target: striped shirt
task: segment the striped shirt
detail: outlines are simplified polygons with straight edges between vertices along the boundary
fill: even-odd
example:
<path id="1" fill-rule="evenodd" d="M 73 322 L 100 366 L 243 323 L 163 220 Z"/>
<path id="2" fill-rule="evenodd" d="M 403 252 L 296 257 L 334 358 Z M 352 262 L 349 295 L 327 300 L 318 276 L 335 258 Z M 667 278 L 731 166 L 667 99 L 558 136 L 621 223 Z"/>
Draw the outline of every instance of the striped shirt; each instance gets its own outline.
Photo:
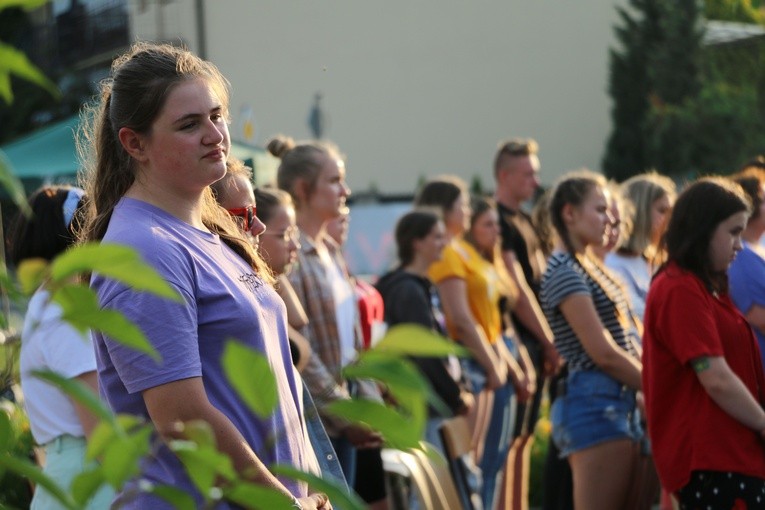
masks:
<path id="1" fill-rule="evenodd" d="M 547 268 L 541 282 L 540 299 L 543 310 L 553 332 L 555 346 L 560 354 L 568 364 L 570 370 L 592 370 L 598 368 L 584 349 L 580 341 L 560 310 L 559 305 L 572 295 L 586 295 L 591 297 L 602 325 L 607 329 L 616 343 L 623 349 L 637 358 L 637 354 L 629 338 L 630 319 L 631 315 L 623 289 L 597 265 L 593 264 L 590 270 L 596 273 L 596 278 L 606 285 L 605 289 L 587 273 L 571 254 L 562 252 L 555 252 L 548 260 Z M 614 302 L 608 296 L 616 297 Z"/>

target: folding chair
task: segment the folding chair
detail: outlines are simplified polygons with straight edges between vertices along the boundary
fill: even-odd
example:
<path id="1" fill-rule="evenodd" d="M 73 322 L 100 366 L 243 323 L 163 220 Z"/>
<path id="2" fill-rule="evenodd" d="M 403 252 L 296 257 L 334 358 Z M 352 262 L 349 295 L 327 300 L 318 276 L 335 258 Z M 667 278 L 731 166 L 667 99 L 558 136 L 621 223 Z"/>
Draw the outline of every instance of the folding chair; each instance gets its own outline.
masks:
<path id="1" fill-rule="evenodd" d="M 480 490 L 482 483 L 480 469 L 475 465 L 471 453 L 471 433 L 464 417 L 458 416 L 445 421 L 441 427 L 440 432 L 444 445 L 449 467 L 456 491 L 465 510 L 483 510 L 482 501 L 480 495 Z"/>

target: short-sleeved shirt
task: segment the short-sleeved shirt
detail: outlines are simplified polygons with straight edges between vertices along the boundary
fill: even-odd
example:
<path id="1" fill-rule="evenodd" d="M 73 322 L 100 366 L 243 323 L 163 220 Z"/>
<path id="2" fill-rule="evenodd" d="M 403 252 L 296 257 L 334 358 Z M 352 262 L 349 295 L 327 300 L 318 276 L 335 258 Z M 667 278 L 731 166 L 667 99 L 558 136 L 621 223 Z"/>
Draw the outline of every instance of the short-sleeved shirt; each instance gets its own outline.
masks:
<path id="1" fill-rule="evenodd" d="M 183 302 L 177 303 L 148 294 L 134 291 L 115 281 L 94 274 L 91 285 L 98 295 L 102 308 L 117 310 L 139 326 L 163 360 L 158 362 L 99 333 L 94 335 L 101 394 L 115 412 L 133 414 L 150 420 L 142 394 L 143 390 L 183 379 L 201 377 L 210 403 L 228 417 L 266 467 L 276 463 L 292 465 L 301 470 L 317 471 L 316 459 L 307 437 L 302 411 L 302 385 L 292 364 L 288 345 L 285 306 L 275 291 L 258 276 L 249 265 L 214 234 L 194 228 L 153 205 L 124 197 L 114 209 L 103 243 L 116 243 L 132 247 L 181 295 Z M 232 387 L 222 367 L 221 359 L 227 339 L 234 339 L 266 356 L 276 379 L 279 403 L 267 419 L 254 415 Z M 162 445 L 155 456 L 145 459 L 141 467 L 141 477 L 155 483 L 171 485 L 199 497 L 174 454 Z M 128 502 L 123 508 L 170 508 L 157 499 L 143 496 Z M 307 486 L 284 477 L 281 482 L 297 497 L 307 495 Z M 222 503 L 218 508 L 237 508 Z"/>
<path id="2" fill-rule="evenodd" d="M 765 259 L 757 250 L 747 243 L 743 243 L 743 248 L 737 255 L 728 270 L 730 296 L 737 307 L 743 314 L 748 313 L 752 306 L 756 305 L 765 307 Z M 765 334 L 755 328 L 755 334 L 759 344 L 763 366 L 765 366 Z"/>
<path id="3" fill-rule="evenodd" d="M 62 319 L 62 309 L 55 303 L 50 301 L 50 295 L 45 289 L 40 289 L 30 299 L 21 336 L 20 369 L 21 383 L 25 398 L 24 403 L 29 417 L 31 432 L 36 442 L 41 445 L 49 442 L 59 436 L 66 434 L 76 437 L 81 437 L 85 435 L 72 401 L 56 387 L 31 375 L 32 370 L 51 370 L 67 378 L 73 378 L 96 370 L 96 361 L 92 343 L 89 334 L 78 331 Z"/>
<path id="4" fill-rule="evenodd" d="M 643 349 L 643 386 L 646 402 L 649 434 L 652 440 L 654 459 L 663 487 L 674 492 L 687 485 L 693 470 L 731 471 L 765 479 L 765 447 L 758 433 L 742 424 L 719 407 L 704 389 L 689 361 L 701 357 L 722 357 L 756 400 L 763 404 L 762 393 L 765 382 L 757 344 L 751 329 L 742 315 L 735 307 L 727 294 L 713 295 L 697 276 L 671 263 L 655 277 L 648 294 Z"/>
<path id="5" fill-rule="evenodd" d="M 524 211 L 511 209 L 497 202 L 497 207 L 500 218 L 501 240 L 501 251 L 513 251 L 518 262 L 523 270 L 527 283 L 537 296 L 544 268 L 544 258 L 539 237 L 530 217 Z"/>
<path id="6" fill-rule="evenodd" d="M 567 321 L 560 309 L 560 304 L 569 297 L 575 295 L 583 295 L 591 297 L 601 323 L 608 331 L 618 346 L 637 358 L 637 354 L 630 340 L 630 327 L 631 313 L 620 286 L 596 264 L 591 265 L 590 271 L 597 272 L 597 282 L 581 265 L 574 256 L 566 252 L 555 252 L 549 259 L 541 284 L 540 299 L 543 310 L 554 335 L 555 346 L 568 365 L 570 370 L 596 370 L 597 366 L 585 350 L 576 334 Z M 598 281 L 603 282 L 605 290 Z"/>
<path id="7" fill-rule="evenodd" d="M 483 257 L 467 242 L 462 239 L 455 239 L 445 248 L 441 259 L 430 266 L 429 271 L 429 278 L 436 284 L 451 278 L 458 278 L 464 280 L 467 288 L 467 299 L 473 317 L 483 330 L 490 344 L 496 343 L 501 336 L 502 328 L 500 309 L 498 304 L 503 295 L 504 285 L 494 264 Z M 452 339 L 459 340 L 455 326 L 447 319 L 447 330 Z"/>
<path id="8" fill-rule="evenodd" d="M 622 280 L 628 293 L 632 309 L 642 322 L 645 310 L 645 302 L 652 277 L 650 264 L 643 256 L 626 256 L 615 253 L 608 253 L 605 258 L 605 263 L 607 267 L 618 275 Z"/>

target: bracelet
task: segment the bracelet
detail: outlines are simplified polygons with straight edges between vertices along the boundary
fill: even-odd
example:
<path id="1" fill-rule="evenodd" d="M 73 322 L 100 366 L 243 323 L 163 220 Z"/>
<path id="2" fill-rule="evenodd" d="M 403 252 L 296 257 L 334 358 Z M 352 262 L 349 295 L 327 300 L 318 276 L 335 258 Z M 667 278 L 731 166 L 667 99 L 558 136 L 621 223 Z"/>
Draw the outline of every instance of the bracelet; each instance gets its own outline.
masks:
<path id="1" fill-rule="evenodd" d="M 296 510 L 304 510 L 304 509 L 298 498 L 294 497 L 293 496 L 293 500 L 291 508 L 292 508 Z"/>

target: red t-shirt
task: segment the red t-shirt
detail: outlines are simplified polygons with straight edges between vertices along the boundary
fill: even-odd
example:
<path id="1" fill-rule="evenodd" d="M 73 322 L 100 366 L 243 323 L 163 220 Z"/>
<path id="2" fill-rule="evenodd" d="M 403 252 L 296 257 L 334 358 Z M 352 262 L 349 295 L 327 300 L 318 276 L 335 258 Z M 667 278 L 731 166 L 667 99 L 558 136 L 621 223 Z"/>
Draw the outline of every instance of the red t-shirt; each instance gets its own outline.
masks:
<path id="1" fill-rule="evenodd" d="M 762 403 L 762 394 L 765 381 L 757 343 L 750 327 L 727 294 L 715 298 L 695 275 L 671 263 L 652 283 L 647 299 L 643 348 L 643 386 L 645 394 L 649 430 L 655 463 L 663 486 L 669 491 L 676 492 L 687 484 L 692 470 L 731 471 L 765 479 L 765 445 L 757 432 L 740 423 L 720 408 L 706 392 L 689 362 L 698 357 L 723 357 L 756 399 Z"/>

